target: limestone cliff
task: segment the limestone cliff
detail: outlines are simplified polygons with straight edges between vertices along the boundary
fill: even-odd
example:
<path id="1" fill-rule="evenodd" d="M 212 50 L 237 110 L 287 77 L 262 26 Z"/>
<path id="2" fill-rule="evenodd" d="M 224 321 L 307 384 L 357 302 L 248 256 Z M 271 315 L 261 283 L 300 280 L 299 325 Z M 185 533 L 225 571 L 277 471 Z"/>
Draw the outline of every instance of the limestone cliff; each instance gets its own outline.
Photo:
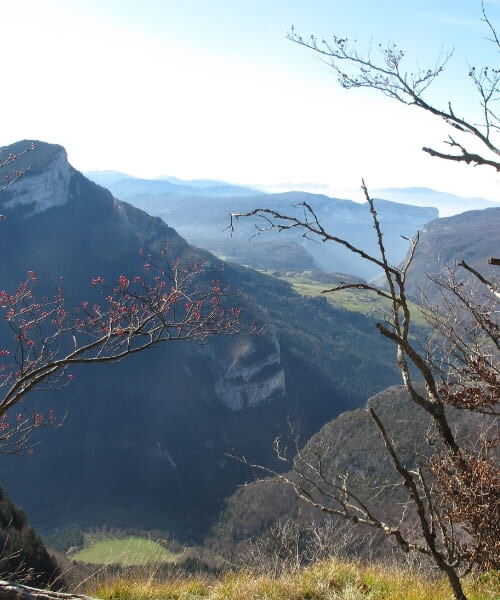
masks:
<path id="1" fill-rule="evenodd" d="M 268 402 L 275 398 L 283 397 L 285 393 L 285 373 L 281 363 L 280 346 L 275 330 L 268 328 L 268 335 L 264 343 L 250 338 L 241 338 L 233 343 L 231 361 L 225 365 L 224 374 L 216 381 L 215 390 L 220 401 L 226 406 L 233 411 L 254 407 L 263 403 Z"/>
<path id="2" fill-rule="evenodd" d="M 67 160 L 66 150 L 59 146 L 55 146 L 53 152 L 51 152 L 43 169 L 35 169 L 19 179 L 6 193 L 7 198 L 4 203 L 4 208 L 7 212 L 20 206 L 25 206 L 29 209 L 28 217 L 55 207 L 61 206 L 67 202 L 69 197 L 69 183 L 72 170 Z M 29 160 L 34 154 L 30 154 L 19 159 L 23 165 L 16 164 L 16 168 L 22 169 Z"/>

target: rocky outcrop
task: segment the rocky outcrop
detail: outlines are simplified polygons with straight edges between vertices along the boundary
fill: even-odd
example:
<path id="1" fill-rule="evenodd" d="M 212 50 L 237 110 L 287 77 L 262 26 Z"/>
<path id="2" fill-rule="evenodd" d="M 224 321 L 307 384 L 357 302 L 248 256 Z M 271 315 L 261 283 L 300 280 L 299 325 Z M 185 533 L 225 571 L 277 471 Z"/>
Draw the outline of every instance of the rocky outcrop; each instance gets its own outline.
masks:
<path id="1" fill-rule="evenodd" d="M 255 340 L 245 339 L 240 340 L 236 357 L 225 370 L 223 374 L 216 382 L 215 389 L 218 399 L 232 411 L 236 411 L 257 406 L 276 398 L 282 397 L 285 393 L 285 374 L 280 361 L 280 345 L 275 332 L 269 335 L 267 352 L 262 352 Z"/>
<path id="2" fill-rule="evenodd" d="M 64 205 L 68 201 L 71 170 L 64 148 L 57 146 L 55 151 L 47 162 L 43 169 L 35 169 L 27 176 L 23 176 L 8 190 L 7 199 L 4 204 L 5 210 L 11 210 L 20 206 L 27 206 L 29 210 L 27 216 L 32 216 L 51 208 Z M 27 159 L 23 157 L 25 163 Z"/>

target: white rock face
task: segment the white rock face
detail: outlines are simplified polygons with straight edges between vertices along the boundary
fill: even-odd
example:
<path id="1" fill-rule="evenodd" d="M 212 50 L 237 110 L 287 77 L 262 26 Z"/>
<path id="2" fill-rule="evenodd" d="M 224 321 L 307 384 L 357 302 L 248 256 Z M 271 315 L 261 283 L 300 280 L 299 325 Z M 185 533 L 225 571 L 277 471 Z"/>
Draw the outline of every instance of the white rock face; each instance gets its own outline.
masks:
<path id="1" fill-rule="evenodd" d="M 33 209 L 28 216 L 40 213 L 52 207 L 64 205 L 69 199 L 70 165 L 67 161 L 66 151 L 62 150 L 55 155 L 55 156 L 49 165 L 42 172 L 33 175 L 29 172 L 22 176 L 10 190 L 10 197 L 5 203 L 5 208 L 10 209 L 23 205 L 33 205 Z"/>
<path id="2" fill-rule="evenodd" d="M 273 397 L 282 396 L 285 392 L 285 374 L 280 362 L 280 348 L 276 334 L 272 339 L 272 350 L 259 357 L 254 356 L 250 366 L 245 366 L 241 364 L 243 360 L 256 353 L 255 347 L 246 340 L 242 342 L 243 347 L 230 365 L 216 384 L 215 389 L 218 397 L 231 411 L 237 411 L 247 408 L 254 407 L 265 402 L 269 402 Z"/>

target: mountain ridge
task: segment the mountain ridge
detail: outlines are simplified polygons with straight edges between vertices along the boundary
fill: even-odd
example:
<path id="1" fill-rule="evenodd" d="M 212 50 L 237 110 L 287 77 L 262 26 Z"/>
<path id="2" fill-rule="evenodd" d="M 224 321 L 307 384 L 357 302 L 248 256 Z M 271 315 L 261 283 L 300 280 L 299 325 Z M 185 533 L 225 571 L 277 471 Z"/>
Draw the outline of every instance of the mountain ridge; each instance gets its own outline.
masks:
<path id="1" fill-rule="evenodd" d="M 362 403 L 367 394 L 396 381 L 390 346 L 373 333 L 373 321 L 365 316 L 332 308 L 321 298 L 302 298 L 287 283 L 230 263 L 217 276 L 235 291 L 242 310 L 267 326 L 263 335 L 240 338 L 219 338 L 205 346 L 173 344 L 104 368 L 75 369 L 71 387 L 57 392 L 40 390 L 25 399 L 25 408 L 49 406 L 62 416 L 70 409 L 63 428 L 37 432 L 41 445 L 29 460 L 18 457 L 0 461 L 0 476 L 11 497 L 27 511 L 33 523 L 44 530 L 74 522 L 98 525 L 105 522 L 173 530 L 179 535 L 198 538 L 219 512 L 223 498 L 247 478 L 240 464 L 229 460 L 225 453 L 253 455 L 264 462 L 273 461 L 271 441 L 285 429 L 288 415 L 307 436 L 339 412 Z M 220 269 L 223 263 L 202 249 L 194 248 L 161 220 L 114 198 L 112 194 L 70 167 L 67 199 L 35 212 L 37 183 L 30 202 L 28 196 L 29 185 L 55 162 L 48 159 L 63 150 L 40 142 L 28 156 L 33 168 L 22 177 L 22 205 L 15 184 L 0 195 L 1 206 L 12 203 L 1 226 L 0 247 L 0 277 L 5 287 L 15 287 L 29 268 L 37 270 L 39 291 L 49 293 L 62 274 L 70 303 L 89 297 L 88 284 L 97 274 L 112 282 L 120 273 L 131 277 L 140 265 L 137 248 L 156 253 L 169 241 L 169 258 L 206 259 L 208 268 Z M 377 351 L 367 357 L 364 349 L 372 338 Z"/>

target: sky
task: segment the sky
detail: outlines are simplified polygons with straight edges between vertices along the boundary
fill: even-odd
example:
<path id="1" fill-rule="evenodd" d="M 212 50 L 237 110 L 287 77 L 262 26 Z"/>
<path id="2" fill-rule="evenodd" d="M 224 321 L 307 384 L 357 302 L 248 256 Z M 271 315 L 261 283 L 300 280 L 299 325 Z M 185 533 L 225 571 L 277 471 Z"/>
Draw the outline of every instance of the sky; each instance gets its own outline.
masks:
<path id="1" fill-rule="evenodd" d="M 315 53 L 286 39 L 292 25 L 305 38 L 313 33 L 320 38 L 335 34 L 355 40 L 360 50 L 394 42 L 405 49 L 408 71 L 435 65 L 437 58 L 453 51 L 444 73 L 429 92 L 430 100 L 443 107 L 451 99 L 455 112 L 473 120 L 480 117 L 468 66 L 497 65 L 497 52 L 482 21 L 480 0 L 225 0 L 0 0 L 3 84 L 0 99 L 0 147 L 24 138 L 59 143 L 67 149 L 70 162 L 79 170 L 117 170 L 141 177 L 174 176 L 185 179 L 206 178 L 286 189 L 317 189 L 361 200 L 359 185 L 363 177 L 370 189 L 419 186 L 467 196 L 482 196 L 499 202 L 499 177 L 492 170 L 445 163 L 420 151 L 423 145 L 447 149 L 440 142 L 448 136 L 444 124 L 424 112 L 397 103 L 371 90 L 341 90 L 333 72 Z M 484 5 L 491 21 L 500 25 L 500 0 L 488 0 Z"/>

